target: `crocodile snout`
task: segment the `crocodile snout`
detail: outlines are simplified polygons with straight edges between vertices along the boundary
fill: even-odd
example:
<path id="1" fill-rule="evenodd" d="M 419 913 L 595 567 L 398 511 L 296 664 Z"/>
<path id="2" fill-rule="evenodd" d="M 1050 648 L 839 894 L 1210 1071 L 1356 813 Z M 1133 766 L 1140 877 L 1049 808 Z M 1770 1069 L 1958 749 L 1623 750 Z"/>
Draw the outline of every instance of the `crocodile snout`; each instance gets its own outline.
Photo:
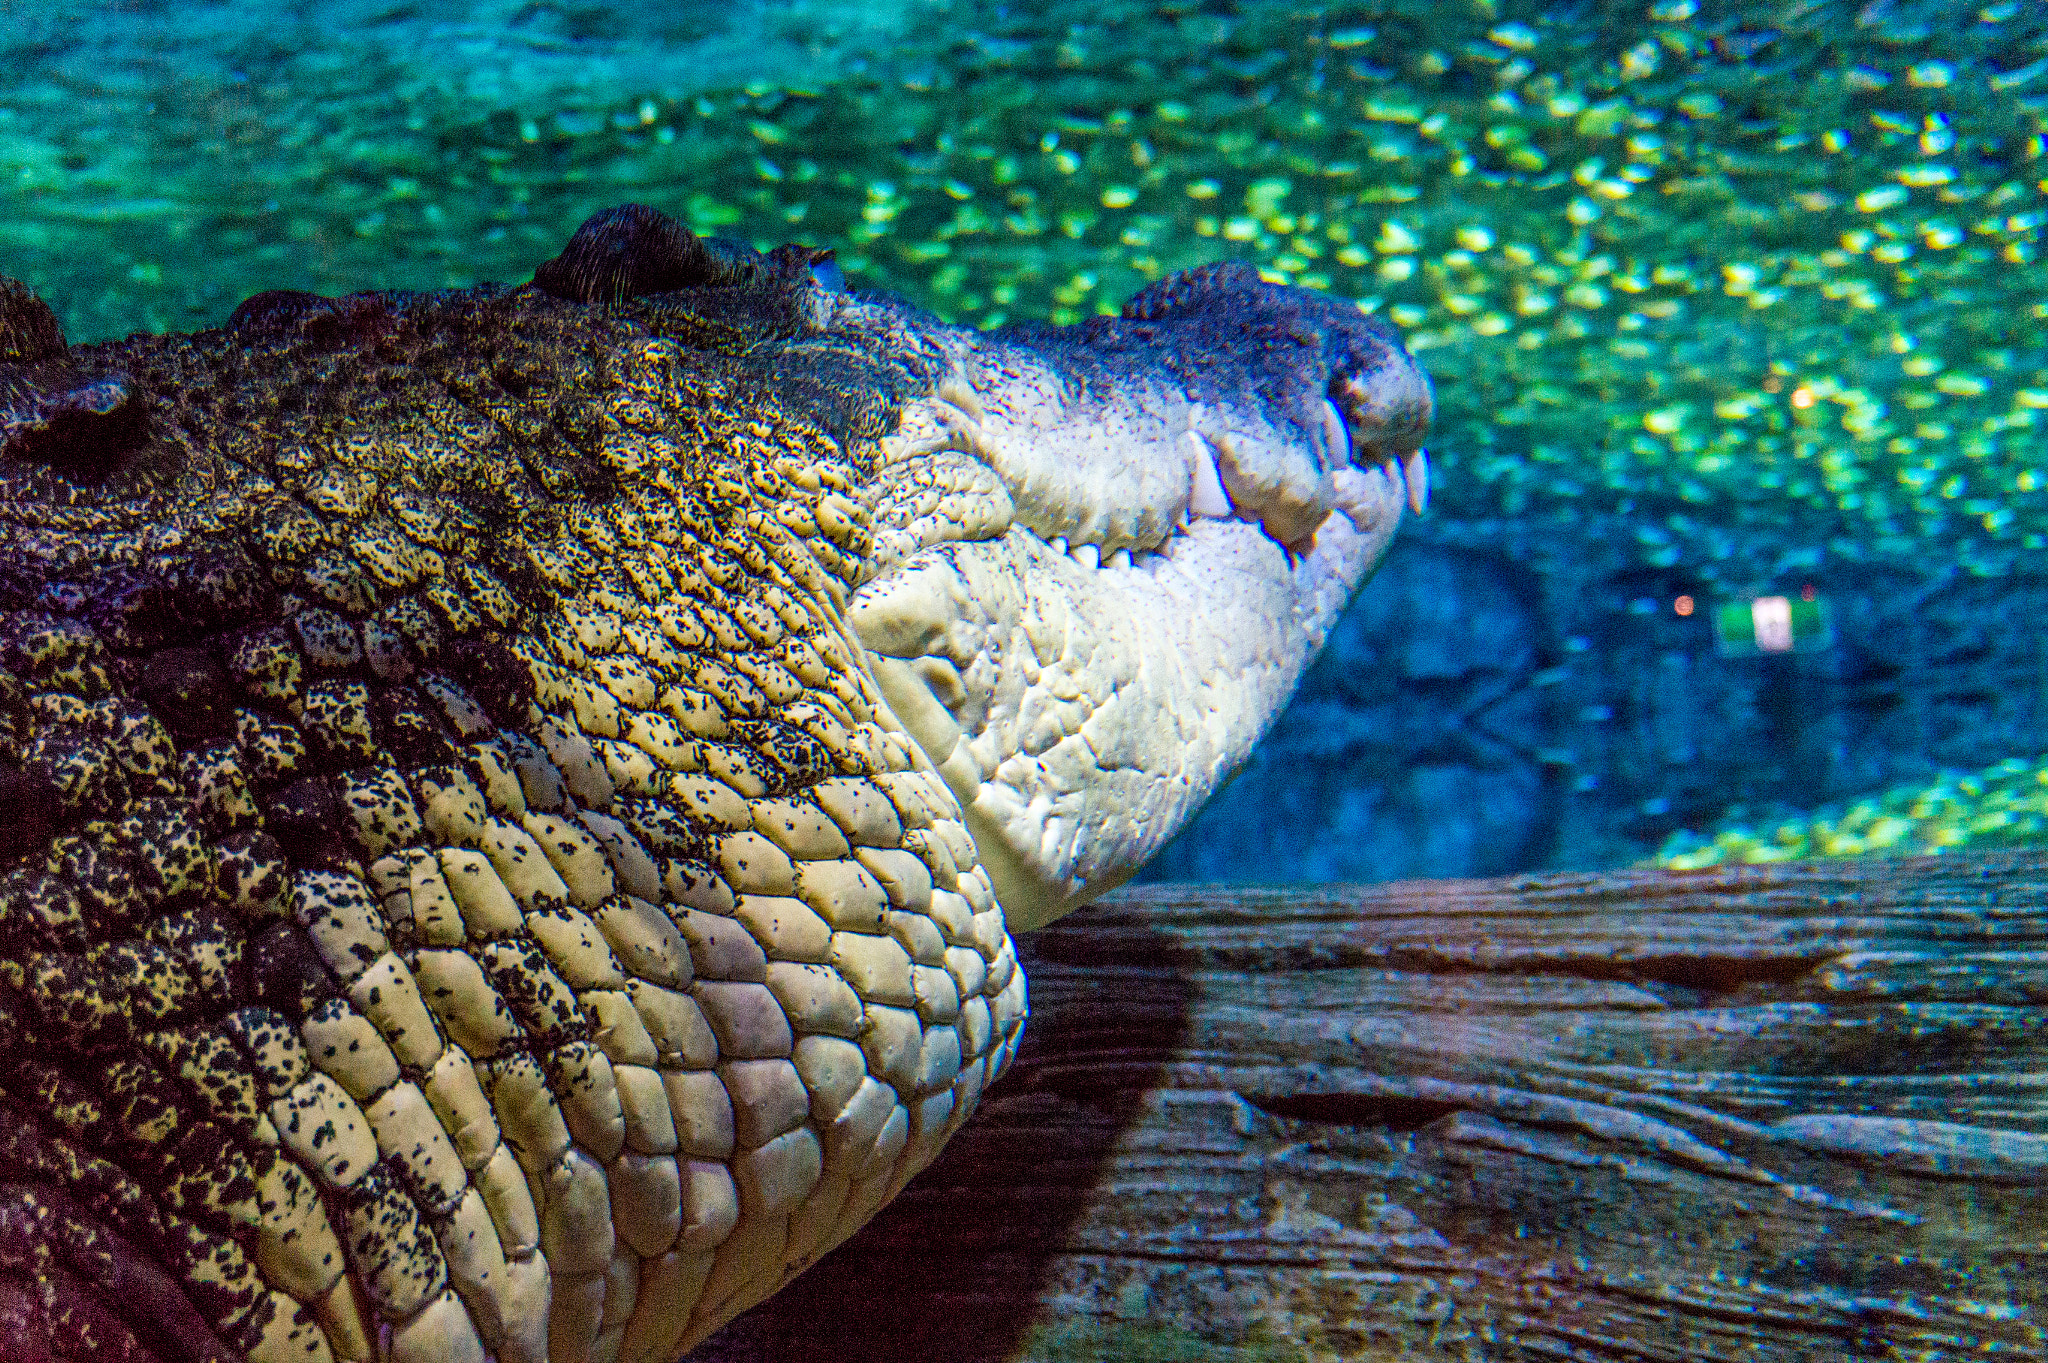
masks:
<path id="1" fill-rule="evenodd" d="M 1119 315 L 1074 326 L 935 331 L 953 367 L 904 418 L 877 483 L 875 576 L 856 594 L 849 613 L 888 699 L 954 791 L 1012 928 L 1035 926 L 1071 910 L 1134 872 L 1246 756 L 1391 538 L 1405 506 L 1419 512 L 1426 496 L 1430 383 L 1396 336 L 1346 301 L 1265 281 L 1247 265 L 1229 264 L 1192 270 L 1140 292 Z"/>

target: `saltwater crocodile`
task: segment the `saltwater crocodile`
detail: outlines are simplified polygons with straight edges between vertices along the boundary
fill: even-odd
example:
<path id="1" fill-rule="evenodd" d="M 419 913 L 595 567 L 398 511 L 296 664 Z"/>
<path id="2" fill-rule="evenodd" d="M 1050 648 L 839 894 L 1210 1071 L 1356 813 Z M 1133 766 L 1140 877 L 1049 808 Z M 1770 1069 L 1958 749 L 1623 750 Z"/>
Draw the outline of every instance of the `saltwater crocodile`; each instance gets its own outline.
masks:
<path id="1" fill-rule="evenodd" d="M 930 1160 L 1016 1049 L 1026 1000 L 1008 929 L 1042 924 L 1128 876 L 1243 758 L 1424 485 L 1429 386 L 1398 341 L 1347 304 L 1215 266 L 1148 287 L 1116 319 L 979 334 L 844 288 L 823 253 L 701 240 L 649 209 L 598 215 L 528 285 L 421 294 L 259 294 L 216 331 L 69 348 L 45 303 L 0 281 L 0 1243 L 0 1353 L 11 1359 L 671 1359 L 841 1241 Z"/>

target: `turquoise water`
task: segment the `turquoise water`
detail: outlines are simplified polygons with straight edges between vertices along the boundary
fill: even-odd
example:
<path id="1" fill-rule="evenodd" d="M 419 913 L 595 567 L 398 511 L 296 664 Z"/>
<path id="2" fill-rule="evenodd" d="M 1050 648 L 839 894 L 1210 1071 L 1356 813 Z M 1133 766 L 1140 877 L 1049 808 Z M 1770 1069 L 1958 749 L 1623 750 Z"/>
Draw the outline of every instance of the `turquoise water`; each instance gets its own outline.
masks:
<path id="1" fill-rule="evenodd" d="M 1387 632 L 1331 659 L 1293 742 L 1315 771 L 1311 790 L 1248 770 L 1235 800 L 1165 861 L 1170 874 L 1264 874 L 1305 843 L 1362 850 L 1279 864 L 1279 872 L 1359 876 L 1933 847 L 2036 836 L 2048 733 L 2024 715 L 2042 685 L 2005 630 L 1992 665 L 1946 634 L 1901 652 L 1917 598 L 1994 584 L 1950 616 L 2014 609 L 2048 539 L 2048 363 L 2041 227 L 2048 218 L 2048 10 L 2023 3 L 1578 4 L 748 5 L 259 5 L 12 3 L 0 18 L 0 266 L 51 300 L 73 341 L 210 325 L 261 288 L 426 287 L 525 277 L 590 211 L 631 199 L 666 207 L 703 232 L 831 245 L 857 285 L 902 292 L 948 317 L 976 322 L 1109 311 L 1147 281 L 1199 261 L 1243 257 L 1277 278 L 1355 298 L 1405 329 L 1439 385 L 1435 510 L 1410 539 L 1445 583 L 1473 553 L 1504 558 L 1466 585 L 1533 599 L 1520 670 L 1485 683 L 1483 659 L 1427 660 L 1420 681 L 1457 686 L 1473 722 L 1420 752 L 1392 741 L 1355 684 Z M 1707 622 L 1722 608 L 1807 591 L 1840 618 L 1831 649 L 1787 658 L 1724 658 Z M 1293 786 L 1297 828 L 1247 831 L 1244 812 Z M 1510 626 L 1458 597 L 1434 628 L 1475 637 Z M 1685 753 L 1756 746 L 1755 760 L 1706 773 Z M 1642 679 L 1674 657 L 1692 680 L 1676 700 Z M 1609 598 L 1626 634 L 1573 610 Z M 1975 710 L 1939 701 L 1953 691 L 1991 697 Z"/>

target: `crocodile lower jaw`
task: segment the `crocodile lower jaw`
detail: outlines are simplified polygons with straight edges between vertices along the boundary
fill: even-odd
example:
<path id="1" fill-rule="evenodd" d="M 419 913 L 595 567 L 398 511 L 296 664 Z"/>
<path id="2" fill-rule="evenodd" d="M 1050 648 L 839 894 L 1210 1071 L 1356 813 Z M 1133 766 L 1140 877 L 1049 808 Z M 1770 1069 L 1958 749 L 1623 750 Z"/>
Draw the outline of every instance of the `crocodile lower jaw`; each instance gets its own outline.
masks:
<path id="1" fill-rule="evenodd" d="M 1302 543 L 1283 547 L 1256 522 L 1198 515 L 1157 549 L 1102 557 L 1098 548 L 1050 542 L 1016 524 L 996 538 L 942 544 L 919 552 L 857 593 L 849 614 L 887 703 L 954 791 L 1013 931 L 1039 926 L 1077 908 L 1133 875 L 1224 781 L 1290 694 L 1302 669 L 1393 534 L 1406 503 L 1419 501 L 1423 464 L 1411 459 L 1407 478 L 1399 465 L 1335 474 L 1336 510 Z"/>

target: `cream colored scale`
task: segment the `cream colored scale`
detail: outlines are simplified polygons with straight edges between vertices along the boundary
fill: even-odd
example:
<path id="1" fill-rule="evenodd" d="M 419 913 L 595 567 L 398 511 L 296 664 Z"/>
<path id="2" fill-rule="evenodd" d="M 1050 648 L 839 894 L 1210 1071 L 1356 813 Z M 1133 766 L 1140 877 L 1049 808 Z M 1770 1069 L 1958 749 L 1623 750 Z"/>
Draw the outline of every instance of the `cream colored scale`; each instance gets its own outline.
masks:
<path id="1" fill-rule="evenodd" d="M 312 1307 L 339 1357 L 430 1360 L 668 1359 L 785 1280 L 864 1221 L 934 1155 L 1008 1058 L 1023 1019 L 1023 981 L 998 908 L 950 796 L 877 706 L 853 734 L 882 769 L 873 779 L 833 777 L 797 797 L 751 799 L 703 771 L 677 771 L 688 745 L 592 740 L 557 718 L 538 741 L 484 729 L 480 711 L 442 683 L 451 720 L 468 726 L 486 789 L 465 778 L 417 781 L 419 821 L 443 846 L 397 848 L 369 867 L 370 886 L 328 871 L 293 876 L 290 908 L 349 992 L 272 1046 L 293 1081 L 268 1109 L 287 1151 L 266 1186 L 258 1261 L 269 1280 Z M 715 878 L 666 868 L 604 804 L 634 792 L 658 793 L 719 823 Z M 419 1206 L 393 1197 L 375 1270 L 352 1280 L 318 1191 L 347 1191 L 381 1157 L 404 1170 Z M 592 1040 L 522 1047 L 550 1017 L 565 1029 L 580 1010 Z M 623 639 L 597 622 L 590 643 Z"/>

